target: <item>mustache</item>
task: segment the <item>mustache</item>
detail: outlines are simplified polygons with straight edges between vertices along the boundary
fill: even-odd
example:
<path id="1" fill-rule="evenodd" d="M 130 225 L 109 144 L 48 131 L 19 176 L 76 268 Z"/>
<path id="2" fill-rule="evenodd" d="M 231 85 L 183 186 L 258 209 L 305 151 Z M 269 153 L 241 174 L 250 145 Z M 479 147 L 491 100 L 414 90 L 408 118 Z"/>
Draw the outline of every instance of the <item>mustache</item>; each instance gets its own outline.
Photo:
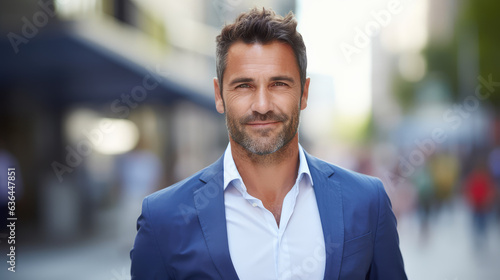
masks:
<path id="1" fill-rule="evenodd" d="M 257 112 L 254 112 L 250 115 L 243 117 L 240 121 L 241 124 L 245 124 L 250 122 L 261 121 L 283 122 L 284 122 L 288 120 L 288 116 L 284 114 L 275 114 L 274 112 L 270 111 L 265 114 L 261 114 Z"/>

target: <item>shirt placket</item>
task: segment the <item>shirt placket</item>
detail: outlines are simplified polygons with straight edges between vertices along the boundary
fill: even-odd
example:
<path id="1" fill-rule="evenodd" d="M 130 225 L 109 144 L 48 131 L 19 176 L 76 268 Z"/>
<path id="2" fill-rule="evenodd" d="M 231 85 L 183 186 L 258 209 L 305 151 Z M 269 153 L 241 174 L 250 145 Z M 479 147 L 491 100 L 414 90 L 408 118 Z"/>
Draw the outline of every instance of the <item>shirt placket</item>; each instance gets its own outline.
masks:
<path id="1" fill-rule="evenodd" d="M 261 200 L 252 196 L 247 192 L 246 187 L 241 180 L 235 180 L 235 187 L 239 190 L 246 201 L 254 207 L 258 207 L 263 212 L 265 219 L 265 225 L 272 234 L 273 238 L 274 255 L 276 278 L 277 279 L 281 280 L 283 275 L 285 275 L 285 271 L 291 271 L 291 258 L 289 253 L 286 235 L 286 229 L 293 213 L 299 191 L 299 182 L 303 177 L 299 175 L 292 189 L 288 192 L 283 201 L 282 210 L 280 221 L 280 226 L 277 225 L 274 215 L 269 210 L 265 208 Z"/>

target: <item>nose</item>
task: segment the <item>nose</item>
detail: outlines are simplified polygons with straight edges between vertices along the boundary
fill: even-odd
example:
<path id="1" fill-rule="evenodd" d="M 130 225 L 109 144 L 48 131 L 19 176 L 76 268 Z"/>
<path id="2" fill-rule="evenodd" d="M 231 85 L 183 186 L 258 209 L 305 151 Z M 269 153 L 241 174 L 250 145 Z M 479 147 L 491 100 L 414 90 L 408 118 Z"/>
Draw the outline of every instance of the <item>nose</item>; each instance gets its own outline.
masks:
<path id="1" fill-rule="evenodd" d="M 273 105 L 272 96 L 271 94 L 266 87 L 260 87 L 255 93 L 253 97 L 251 109 L 255 112 L 259 113 L 263 115 L 267 113 L 272 110 Z"/>

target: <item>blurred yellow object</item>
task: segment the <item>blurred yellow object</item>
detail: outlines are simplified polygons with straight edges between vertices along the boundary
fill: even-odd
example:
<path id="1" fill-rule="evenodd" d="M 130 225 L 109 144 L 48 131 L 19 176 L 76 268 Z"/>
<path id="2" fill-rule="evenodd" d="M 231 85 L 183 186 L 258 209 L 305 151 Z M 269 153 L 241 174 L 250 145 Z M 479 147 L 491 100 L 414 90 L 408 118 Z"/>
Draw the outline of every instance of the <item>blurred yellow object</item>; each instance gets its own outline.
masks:
<path id="1" fill-rule="evenodd" d="M 457 181 L 460 164 L 456 157 L 452 155 L 442 153 L 444 154 L 438 154 L 433 158 L 431 160 L 431 173 L 434 180 L 436 191 L 436 195 L 439 200 L 444 200 L 450 197 L 453 191 L 453 189 Z"/>

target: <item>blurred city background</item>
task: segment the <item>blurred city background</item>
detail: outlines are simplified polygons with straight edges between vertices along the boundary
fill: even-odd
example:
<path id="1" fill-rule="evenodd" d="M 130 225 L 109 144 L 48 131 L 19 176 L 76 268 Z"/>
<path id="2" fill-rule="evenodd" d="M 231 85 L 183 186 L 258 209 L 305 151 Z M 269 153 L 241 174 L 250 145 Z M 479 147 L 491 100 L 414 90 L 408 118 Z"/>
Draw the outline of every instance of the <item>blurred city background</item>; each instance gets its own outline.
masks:
<path id="1" fill-rule="evenodd" d="M 228 141 L 223 117 L 214 110 L 212 79 L 215 75 L 215 37 L 225 22 L 231 21 L 241 12 L 255 6 L 271 7 L 279 14 L 295 13 L 307 47 L 311 84 L 308 107 L 302 114 L 300 139 L 307 152 L 338 165 L 382 178 L 398 219 L 401 248 L 409 279 L 452 280 L 498 279 L 500 272 L 500 37 L 500 2 L 485 0 L 356 0 L 352 1 L 224 0 L 8 0 L 0 2 L 0 194 L 2 226 L 7 220 L 7 168 L 16 168 L 16 273 L 7 271 L 7 242 L 10 232 L 4 225 L 0 230 L 0 279 L 92 279 L 129 280 L 129 254 L 135 234 L 135 226 L 143 197 L 190 175 L 220 157 Z"/>

